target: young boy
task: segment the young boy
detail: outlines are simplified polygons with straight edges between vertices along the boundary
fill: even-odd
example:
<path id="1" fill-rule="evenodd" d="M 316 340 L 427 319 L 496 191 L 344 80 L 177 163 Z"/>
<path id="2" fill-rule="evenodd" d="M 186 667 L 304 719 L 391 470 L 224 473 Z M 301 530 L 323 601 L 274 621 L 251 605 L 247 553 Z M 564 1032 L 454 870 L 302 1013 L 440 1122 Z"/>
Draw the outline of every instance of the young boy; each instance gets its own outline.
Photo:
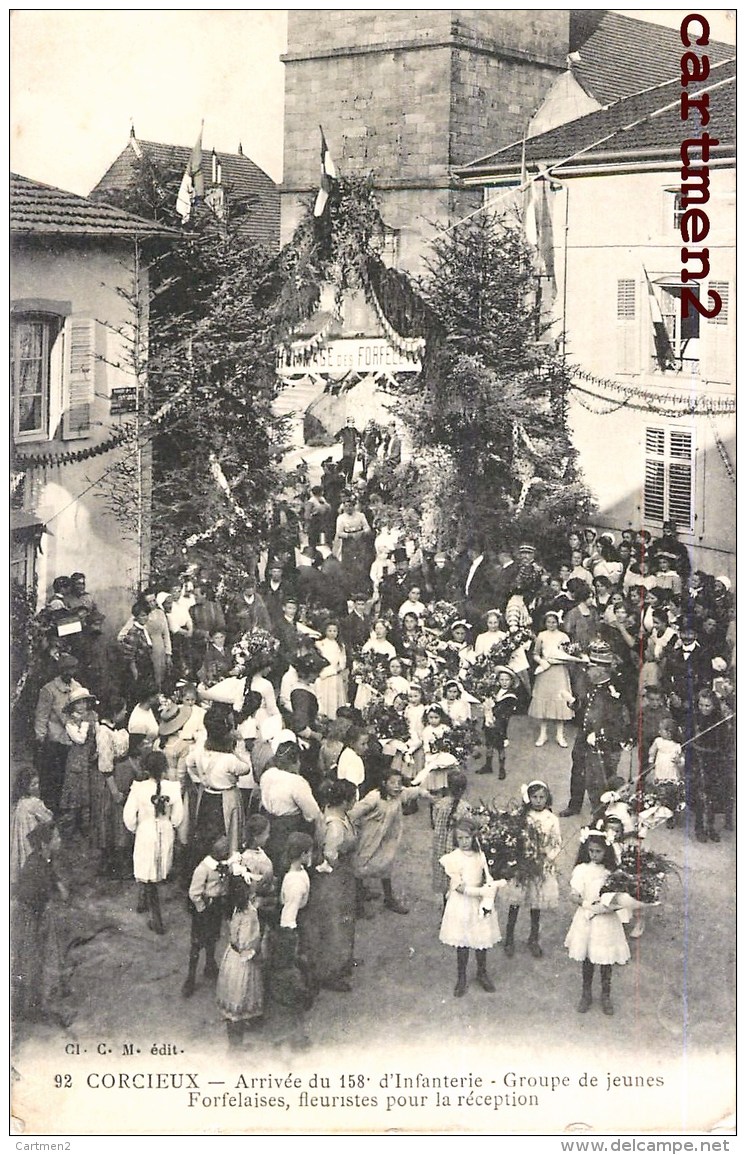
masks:
<path id="1" fill-rule="evenodd" d="M 225 905 L 224 900 L 228 893 L 229 866 L 227 861 L 229 854 L 229 839 L 224 835 L 216 839 L 209 854 L 195 868 L 189 889 L 189 898 L 191 906 L 191 936 L 188 974 L 182 988 L 182 996 L 187 999 L 194 993 L 198 960 L 201 949 L 205 951 L 205 977 L 209 980 L 217 980 L 218 967 L 215 957 L 215 950 L 220 934 Z"/>

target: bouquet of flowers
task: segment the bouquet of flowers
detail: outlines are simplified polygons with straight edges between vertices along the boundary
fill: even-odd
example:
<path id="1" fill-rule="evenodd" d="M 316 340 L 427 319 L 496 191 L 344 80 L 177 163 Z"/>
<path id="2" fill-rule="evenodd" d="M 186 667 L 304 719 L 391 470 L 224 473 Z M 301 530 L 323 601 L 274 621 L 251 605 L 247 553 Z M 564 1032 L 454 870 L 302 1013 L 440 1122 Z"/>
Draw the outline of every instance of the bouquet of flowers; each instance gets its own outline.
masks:
<path id="1" fill-rule="evenodd" d="M 495 653 L 496 647 L 486 653 L 478 656 L 464 671 L 462 682 L 465 690 L 480 701 L 494 697 L 499 688 L 498 679 L 498 668 L 504 667 L 506 663 L 500 660 L 499 655 Z"/>
<path id="2" fill-rule="evenodd" d="M 620 864 L 602 887 L 600 893 L 627 896 L 643 904 L 659 903 L 666 875 L 674 869 L 670 860 L 664 855 L 643 848 L 638 844 L 628 846 L 623 850 Z"/>
<path id="3" fill-rule="evenodd" d="M 395 740 L 407 742 L 410 736 L 408 723 L 405 717 L 396 711 L 393 706 L 387 706 L 381 701 L 373 703 L 364 711 L 365 723 L 371 726 L 379 740 Z"/>
<path id="4" fill-rule="evenodd" d="M 560 649 L 560 653 L 572 658 L 580 658 L 584 656 L 583 650 L 579 643 L 573 642 L 562 643 Z"/>
<path id="5" fill-rule="evenodd" d="M 637 795 L 635 802 L 635 808 L 641 812 L 662 806 L 674 813 L 684 810 L 686 806 L 686 783 L 673 780 L 647 784 L 643 792 Z"/>
<path id="6" fill-rule="evenodd" d="M 262 628 L 254 628 L 244 634 L 232 648 L 232 655 L 236 666 L 240 672 L 245 673 L 250 667 L 257 668 L 262 665 L 273 660 L 279 647 L 279 640 Z"/>
<path id="7" fill-rule="evenodd" d="M 441 599 L 429 607 L 424 619 L 424 624 L 427 629 L 434 633 L 442 634 L 449 630 L 454 621 L 460 619 L 462 615 L 457 606 Z"/>
<path id="8" fill-rule="evenodd" d="M 546 861 L 542 851 L 538 826 L 527 821 L 523 806 L 518 801 L 511 801 L 506 809 L 499 809 L 494 802 L 490 804 L 482 802 L 473 811 L 474 816 L 481 826 L 478 838 L 486 859 L 489 872 L 494 879 L 510 879 L 520 886 L 542 881 L 546 867 Z"/>
<path id="9" fill-rule="evenodd" d="M 513 653 L 520 648 L 526 648 L 533 643 L 534 635 L 530 628 L 520 627 L 508 633 L 505 637 L 494 644 L 489 651 L 489 657 L 494 660 L 496 664 L 508 665 Z"/>
<path id="10" fill-rule="evenodd" d="M 454 725 L 447 729 L 442 736 L 433 740 L 430 747 L 431 754 L 452 754 L 460 763 L 468 758 L 478 744 L 477 730 L 472 722 L 467 722 L 458 725 Z"/>
<path id="11" fill-rule="evenodd" d="M 383 696 L 387 687 L 388 671 L 388 663 L 385 656 L 366 651 L 359 654 L 354 660 L 352 666 L 352 673 L 355 680 L 368 686 L 378 695 Z"/>

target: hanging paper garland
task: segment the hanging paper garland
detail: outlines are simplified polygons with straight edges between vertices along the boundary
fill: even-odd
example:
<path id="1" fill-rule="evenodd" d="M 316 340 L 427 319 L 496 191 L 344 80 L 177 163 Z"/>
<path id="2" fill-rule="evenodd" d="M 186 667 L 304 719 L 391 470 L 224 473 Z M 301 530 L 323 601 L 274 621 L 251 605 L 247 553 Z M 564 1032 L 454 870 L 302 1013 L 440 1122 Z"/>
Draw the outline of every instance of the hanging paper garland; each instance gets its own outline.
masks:
<path id="1" fill-rule="evenodd" d="M 630 407 L 650 410 L 669 416 L 682 416 L 689 413 L 707 415 L 715 413 L 727 414 L 736 412 L 735 398 L 710 398 L 679 393 L 664 393 L 622 383 L 608 378 L 600 378 L 580 368 L 572 367 L 572 376 L 588 382 L 601 389 L 606 388 L 622 394 L 626 398 L 644 400 L 648 403 L 644 406 L 634 406 L 630 401 Z M 613 398 L 597 397 L 602 401 L 613 401 Z M 676 412 L 673 406 L 681 406 L 680 412 Z M 570 388 L 577 388 L 573 383 Z"/>
<path id="2" fill-rule="evenodd" d="M 712 415 L 708 415 L 716 446 L 730 481 L 735 485 L 736 483 L 736 474 L 728 453 L 715 425 Z"/>

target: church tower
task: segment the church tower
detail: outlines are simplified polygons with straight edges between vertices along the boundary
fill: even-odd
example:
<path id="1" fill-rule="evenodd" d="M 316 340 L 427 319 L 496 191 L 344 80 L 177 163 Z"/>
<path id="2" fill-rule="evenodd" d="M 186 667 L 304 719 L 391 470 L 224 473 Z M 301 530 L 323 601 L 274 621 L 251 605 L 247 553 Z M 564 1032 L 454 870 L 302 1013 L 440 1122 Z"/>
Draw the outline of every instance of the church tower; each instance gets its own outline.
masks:
<path id="1" fill-rule="evenodd" d="M 282 188 L 282 244 L 291 238 L 303 207 L 318 189 L 320 141 L 318 125 L 322 124 L 333 160 L 342 173 L 364 175 L 372 172 L 388 234 L 389 262 L 409 271 L 417 271 L 434 223 L 453 222 L 481 204 L 481 193 L 456 189 L 450 169 L 519 139 L 555 79 L 566 69 L 570 15 L 569 10 L 297 10 L 288 13 L 288 50 L 285 57 L 284 182 Z"/>

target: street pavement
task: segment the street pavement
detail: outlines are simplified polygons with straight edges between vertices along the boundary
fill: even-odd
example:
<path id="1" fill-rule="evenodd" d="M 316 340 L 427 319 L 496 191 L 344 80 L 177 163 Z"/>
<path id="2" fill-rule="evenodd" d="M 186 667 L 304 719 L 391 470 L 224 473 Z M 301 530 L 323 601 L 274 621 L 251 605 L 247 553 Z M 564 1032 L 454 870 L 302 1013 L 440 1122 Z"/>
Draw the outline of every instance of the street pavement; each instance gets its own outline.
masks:
<path id="1" fill-rule="evenodd" d="M 620 1067 L 676 1083 L 669 1111 L 691 1110 L 699 1100 L 695 1084 L 703 1069 L 727 1099 L 734 1042 L 735 910 L 735 835 L 725 833 L 720 844 L 698 844 L 688 821 L 677 829 L 658 828 L 649 836 L 652 847 L 669 855 L 677 869 L 667 880 L 663 904 L 649 913 L 643 937 L 631 941 L 632 960 L 614 970 L 612 996 L 617 1011 L 613 1018 L 602 1015 L 598 998 L 588 1015 L 579 1015 L 580 965 L 568 960 L 562 943 L 575 908 L 568 896 L 568 879 L 575 860 L 578 832 L 589 814 L 561 820 L 564 846 L 557 863 L 561 894 L 559 910 L 542 914 L 541 939 L 545 957 L 536 960 L 527 952 L 528 911 L 519 914 L 514 958 L 508 959 L 498 944 L 488 962 L 497 992 L 488 995 L 475 984 L 473 956 L 466 997 L 454 999 L 455 951 L 438 943 L 442 899 L 431 890 L 431 832 L 427 805 L 420 804 L 419 812 L 405 818 L 405 833 L 394 874 L 394 890 L 411 908 L 406 917 L 383 909 L 380 899 L 367 903 L 374 917 L 358 922 L 352 993 L 321 992 L 308 1016 L 309 1051 L 296 1054 L 272 1017 L 247 1040 L 244 1065 L 304 1064 L 320 1071 L 327 1063 L 347 1069 L 380 1061 L 423 1066 L 443 1053 L 454 1070 L 480 1064 L 530 1063 L 530 1069 L 587 1063 L 605 1074 Z M 72 995 L 64 1003 L 70 1026 L 21 1025 L 14 1046 L 14 1066 L 21 1072 L 72 1044 L 89 1051 L 97 1042 L 111 1043 L 114 1053 L 127 1041 L 148 1055 L 153 1044 L 171 1044 L 209 1063 L 228 1064 L 224 1026 L 215 1005 L 214 988 L 201 977 L 191 1000 L 180 996 L 189 950 L 189 924 L 183 887 L 172 881 L 164 885 L 165 937 L 155 937 L 135 910 L 135 883 L 101 880 L 82 839 L 65 848 L 72 895 L 59 909 Z M 500 803 L 519 797 L 521 783 L 539 776 L 552 790 L 555 813 L 567 804 L 571 752 L 550 743 L 536 750 L 533 722 L 520 715 L 511 721 L 507 780 L 477 774 L 470 764 L 467 797 L 473 802 L 494 797 Z"/>

